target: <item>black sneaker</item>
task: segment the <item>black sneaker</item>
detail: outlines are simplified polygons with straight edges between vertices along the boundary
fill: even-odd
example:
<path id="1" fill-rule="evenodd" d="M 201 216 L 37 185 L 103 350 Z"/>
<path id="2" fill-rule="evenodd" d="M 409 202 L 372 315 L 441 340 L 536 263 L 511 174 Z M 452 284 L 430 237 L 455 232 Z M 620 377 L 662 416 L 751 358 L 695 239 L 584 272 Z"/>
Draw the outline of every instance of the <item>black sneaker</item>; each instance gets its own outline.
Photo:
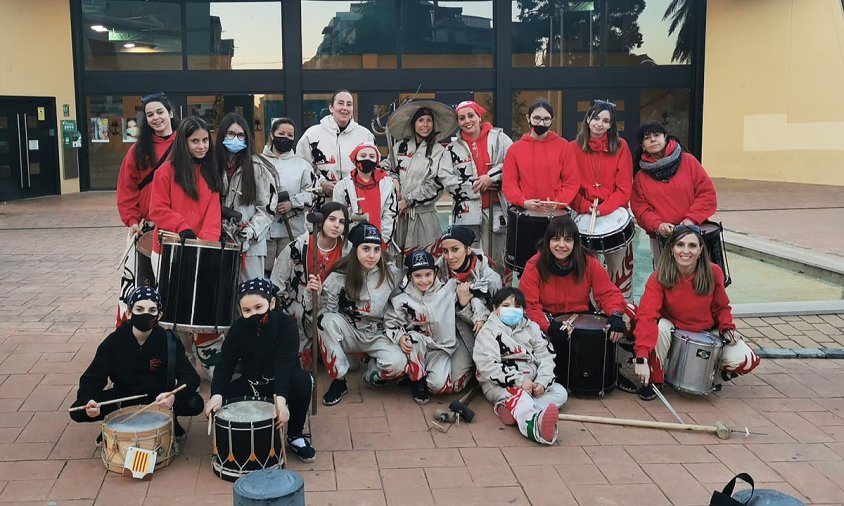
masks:
<path id="1" fill-rule="evenodd" d="M 95 446 L 99 448 L 100 447 L 101 447 L 103 443 L 103 439 L 102 432 L 100 432 L 97 436 L 95 440 Z"/>
<path id="2" fill-rule="evenodd" d="M 348 387 L 345 379 L 334 379 L 330 385 L 328 391 L 323 396 L 323 404 L 327 406 L 331 406 L 339 403 L 348 392 Z"/>
<path id="3" fill-rule="evenodd" d="M 411 392 L 414 400 L 417 404 L 424 405 L 429 403 L 430 399 L 430 395 L 429 390 L 427 386 L 427 380 L 425 376 L 419 380 L 412 382 L 411 387 Z"/>
<path id="4" fill-rule="evenodd" d="M 186 433 L 184 429 L 178 421 L 178 419 L 174 417 L 174 432 L 175 438 L 180 439 L 184 439 L 186 435 Z"/>
<path id="5" fill-rule="evenodd" d="M 642 387 L 638 390 L 639 398 L 645 401 L 650 401 L 655 400 L 657 396 L 655 392 L 654 393 L 654 388 L 658 388 L 653 385 L 654 384 L 650 384 Z"/>
<path id="6" fill-rule="evenodd" d="M 310 434 L 301 434 L 303 435 L 292 437 L 287 437 L 287 446 L 296 454 L 297 458 L 303 462 L 308 463 L 314 462 L 316 459 L 316 452 L 309 442 Z"/>
<path id="7" fill-rule="evenodd" d="M 734 372 L 728 372 L 722 369 L 721 373 L 721 377 L 725 383 L 731 381 L 739 376 L 739 374 Z"/>
<path id="8" fill-rule="evenodd" d="M 617 377 L 616 383 L 616 387 L 620 390 L 627 393 L 634 394 L 639 393 L 639 387 L 624 375 L 619 373 Z"/>

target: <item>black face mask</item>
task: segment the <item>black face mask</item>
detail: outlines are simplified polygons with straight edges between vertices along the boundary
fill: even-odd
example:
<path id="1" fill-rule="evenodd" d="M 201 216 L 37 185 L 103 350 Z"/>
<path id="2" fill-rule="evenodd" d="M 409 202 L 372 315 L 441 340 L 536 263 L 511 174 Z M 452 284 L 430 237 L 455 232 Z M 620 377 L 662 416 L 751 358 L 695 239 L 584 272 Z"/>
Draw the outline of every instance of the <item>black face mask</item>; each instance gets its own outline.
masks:
<path id="1" fill-rule="evenodd" d="M 550 125 L 531 125 L 532 130 L 533 129 L 537 136 L 541 136 L 545 134 L 550 128 Z"/>
<path id="2" fill-rule="evenodd" d="M 377 165 L 375 161 L 368 159 L 358 160 L 356 163 L 358 169 L 363 173 L 372 173 L 375 169 Z"/>
<path id="3" fill-rule="evenodd" d="M 267 320 L 269 315 L 269 311 L 266 312 L 253 314 L 245 319 L 248 328 L 253 331 L 258 331 L 263 325 Z"/>
<path id="4" fill-rule="evenodd" d="M 274 136 L 272 140 L 273 146 L 278 152 L 283 153 L 287 152 L 292 150 L 294 145 L 294 140 L 290 138 L 286 137 L 276 137 Z"/>
<path id="5" fill-rule="evenodd" d="M 149 313 L 139 314 L 134 314 L 134 312 L 131 316 L 131 320 L 132 326 L 136 329 L 141 332 L 147 332 L 151 330 L 155 325 L 158 321 L 159 315 L 155 314 L 155 315 Z"/>

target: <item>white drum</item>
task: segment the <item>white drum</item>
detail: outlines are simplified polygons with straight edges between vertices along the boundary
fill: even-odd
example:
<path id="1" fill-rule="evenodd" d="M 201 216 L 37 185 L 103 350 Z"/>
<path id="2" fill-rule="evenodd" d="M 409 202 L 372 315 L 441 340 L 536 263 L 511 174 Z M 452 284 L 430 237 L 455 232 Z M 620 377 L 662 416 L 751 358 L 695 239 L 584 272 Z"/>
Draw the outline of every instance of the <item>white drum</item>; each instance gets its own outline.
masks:
<path id="1" fill-rule="evenodd" d="M 590 213 L 578 214 L 574 219 L 581 236 L 581 242 L 592 251 L 603 253 L 610 253 L 626 247 L 633 239 L 635 228 L 631 213 L 625 208 L 619 208 L 608 215 L 596 217 L 594 226 L 591 234 L 589 230 L 592 217 Z"/>

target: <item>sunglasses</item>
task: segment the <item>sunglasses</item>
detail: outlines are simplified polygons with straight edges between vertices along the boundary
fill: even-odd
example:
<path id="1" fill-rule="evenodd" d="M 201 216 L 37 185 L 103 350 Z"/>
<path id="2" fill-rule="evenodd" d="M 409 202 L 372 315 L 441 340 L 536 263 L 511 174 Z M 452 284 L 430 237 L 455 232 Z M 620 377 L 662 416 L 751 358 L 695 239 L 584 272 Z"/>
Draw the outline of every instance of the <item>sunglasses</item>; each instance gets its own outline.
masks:
<path id="1" fill-rule="evenodd" d="M 688 231 L 700 235 L 701 233 L 701 228 L 697 225 L 691 224 L 693 225 L 679 225 L 674 227 L 674 232 L 681 232 Z"/>
<path id="2" fill-rule="evenodd" d="M 142 103 L 146 104 L 152 101 L 158 101 L 167 100 L 166 95 L 162 92 L 158 92 L 142 96 L 141 99 Z"/>

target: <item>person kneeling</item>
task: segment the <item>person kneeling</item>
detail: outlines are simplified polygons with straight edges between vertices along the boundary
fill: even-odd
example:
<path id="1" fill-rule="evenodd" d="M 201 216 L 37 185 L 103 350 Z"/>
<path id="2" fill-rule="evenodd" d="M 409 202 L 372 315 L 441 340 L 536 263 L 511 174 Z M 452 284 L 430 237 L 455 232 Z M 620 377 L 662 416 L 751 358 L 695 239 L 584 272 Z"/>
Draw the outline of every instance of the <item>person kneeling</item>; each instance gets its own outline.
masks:
<path id="1" fill-rule="evenodd" d="M 722 379 L 726 381 L 750 372 L 759 365 L 760 359 L 735 331 L 729 299 L 724 287 L 724 274 L 720 267 L 710 262 L 698 225 L 678 225 L 673 230 L 652 274 L 648 280 L 637 313 L 637 320 L 634 332 L 635 341 L 634 350 L 636 359 L 635 372 L 643 384 L 639 395 L 644 400 L 654 400 L 653 384 L 663 384 L 666 364 L 672 342 L 672 333 L 675 327 L 690 332 L 710 331 L 720 336 L 724 343 L 719 367 Z"/>
<path id="2" fill-rule="evenodd" d="M 494 404 L 494 410 L 505 425 L 517 425 L 521 433 L 529 439 L 544 444 L 554 444 L 557 437 L 557 422 L 559 410 L 567 400 L 566 390 L 554 380 L 554 353 L 552 345 L 544 339 L 537 324 L 524 317 L 525 297 L 521 291 L 512 287 L 505 287 L 496 294 L 493 300 L 494 310 L 478 335 L 475 344 L 473 355 L 477 370 L 477 376 L 483 392 L 487 399 Z"/>
<path id="3" fill-rule="evenodd" d="M 274 286 L 268 279 L 257 278 L 241 283 L 238 292 L 238 299 L 242 316 L 232 324 L 223 343 L 219 361 L 215 369 L 211 385 L 211 397 L 204 407 L 207 417 L 221 408 L 225 400 L 241 397 L 259 397 L 274 398 L 278 428 L 287 425 L 287 444 L 302 462 L 312 462 L 316 460 L 316 453 L 303 429 L 310 402 L 313 383 L 311 376 L 301 368 L 298 356 L 299 336 L 295 320 L 275 308 Z M 232 379 L 237 365 L 240 365 L 240 378 Z"/>
<path id="4" fill-rule="evenodd" d="M 71 407 L 85 406 L 84 410 L 70 412 L 71 419 L 77 422 L 101 421 L 105 416 L 121 407 L 155 402 L 159 406 L 173 409 L 175 416 L 193 416 L 202 412 L 203 400 L 197 392 L 200 382 L 200 378 L 188 360 L 180 339 L 157 324 L 161 313 L 161 297 L 155 289 L 148 287 L 137 287 L 128 295 L 127 302 L 130 312 L 130 320 L 122 324 L 98 346 L 94 359 L 80 378 L 77 399 Z M 101 406 L 102 402 L 136 395 L 144 395 L 147 397 Z M 174 431 L 177 438 L 184 437 L 185 431 L 174 417 Z M 167 394 L 182 383 L 187 387 L 173 396 Z M 113 383 L 111 388 L 105 388 L 109 380 Z M 102 434 L 97 437 L 97 445 L 101 443 Z"/>
<path id="5" fill-rule="evenodd" d="M 403 290 L 392 297 L 385 318 L 388 336 L 401 347 L 402 351 L 408 355 L 408 374 L 412 382 L 411 389 L 414 400 L 420 404 L 428 404 L 429 393 L 442 394 L 459 392 L 464 388 L 473 366 L 471 354 L 464 343 L 457 338 L 455 304 L 457 298 L 463 311 L 472 312 L 469 303 L 472 298 L 469 282 L 459 284 L 457 280 L 453 278 L 444 283 L 437 278 L 434 256 L 423 250 L 419 250 L 404 258 L 409 282 Z"/>

